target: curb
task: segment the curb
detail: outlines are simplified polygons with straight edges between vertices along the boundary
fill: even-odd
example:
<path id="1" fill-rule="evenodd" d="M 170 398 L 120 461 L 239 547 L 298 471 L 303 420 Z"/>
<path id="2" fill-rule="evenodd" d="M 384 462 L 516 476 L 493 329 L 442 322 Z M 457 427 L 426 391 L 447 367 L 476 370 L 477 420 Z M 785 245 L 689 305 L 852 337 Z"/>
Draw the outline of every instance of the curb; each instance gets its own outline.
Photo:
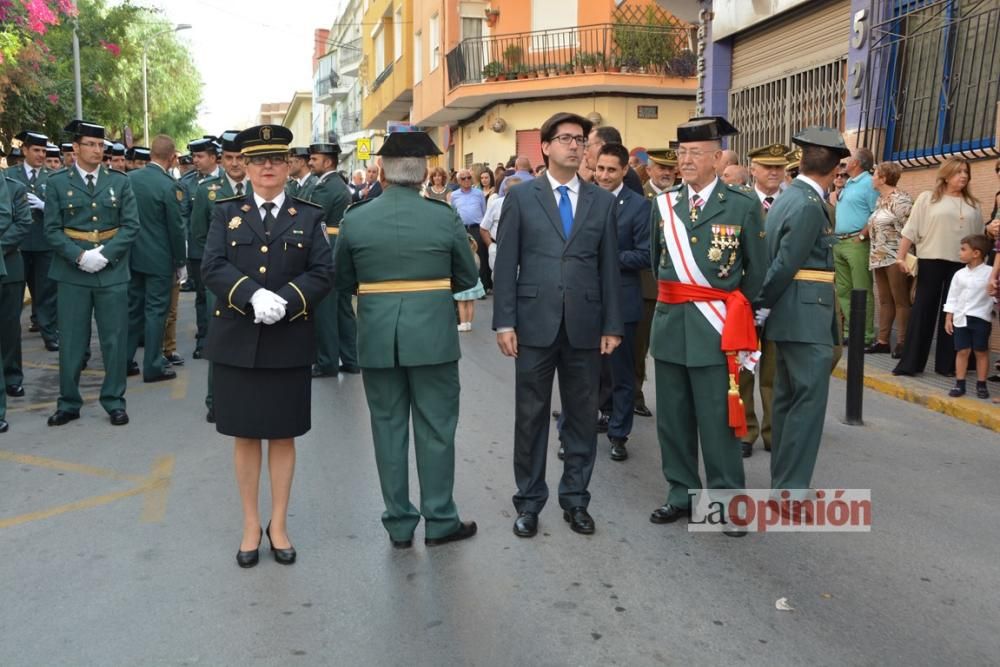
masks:
<path id="1" fill-rule="evenodd" d="M 971 424 L 1000 433 L 1000 407 L 989 402 L 978 402 L 982 399 L 953 398 L 932 393 L 933 389 L 925 388 L 910 380 L 898 377 L 882 371 L 874 370 L 866 364 L 863 385 L 880 393 L 905 401 L 916 404 Z M 838 364 L 832 373 L 833 377 L 846 381 L 846 368 Z"/>

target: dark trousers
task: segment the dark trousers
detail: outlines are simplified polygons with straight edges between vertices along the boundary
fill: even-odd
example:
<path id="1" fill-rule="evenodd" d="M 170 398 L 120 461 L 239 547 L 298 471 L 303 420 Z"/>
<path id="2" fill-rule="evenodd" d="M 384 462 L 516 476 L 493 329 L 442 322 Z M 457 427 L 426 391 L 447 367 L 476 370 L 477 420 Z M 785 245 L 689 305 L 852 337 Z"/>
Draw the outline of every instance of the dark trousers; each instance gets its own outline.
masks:
<path id="1" fill-rule="evenodd" d="M 32 312 L 33 318 L 37 324 L 43 340 L 48 341 L 59 341 L 57 322 L 57 285 L 49 276 L 53 253 L 49 251 L 21 251 L 24 263 L 26 283 L 32 298 Z"/>
<path id="2" fill-rule="evenodd" d="M 635 386 L 635 404 L 646 406 L 646 402 L 643 392 L 643 387 L 646 376 L 646 360 L 649 348 L 651 325 L 655 311 L 656 299 L 643 299 L 643 314 L 636 331 L 636 340 L 634 348 Z"/>
<path id="3" fill-rule="evenodd" d="M 129 322 L 126 358 L 133 362 L 140 339 L 144 341 L 144 350 L 142 368 L 143 378 L 150 379 L 163 375 L 165 371 L 165 360 L 162 353 L 165 325 L 169 311 L 172 285 L 172 275 L 156 275 L 132 270 L 128 291 L 129 295 Z"/>
<path id="4" fill-rule="evenodd" d="M 22 367 L 21 322 L 25 285 L 23 281 L 0 284 L 0 351 L 2 351 L 2 362 L 5 386 L 22 385 L 24 376 Z"/>
<path id="5" fill-rule="evenodd" d="M 953 373 L 955 369 L 955 354 L 953 337 L 945 332 L 943 306 L 947 298 L 952 277 L 964 265 L 946 260 L 919 259 L 916 283 L 916 294 L 907 326 L 902 357 L 895 371 L 912 374 L 924 371 L 930 351 L 932 341 L 936 332 L 935 372 L 945 375 Z"/>
<path id="6" fill-rule="evenodd" d="M 559 487 L 559 504 L 564 509 L 589 506 L 590 494 L 587 489 L 593 469 L 597 439 L 596 421 L 600 367 L 600 349 L 578 349 L 570 345 L 564 327 L 560 327 L 556 340 L 549 347 L 534 347 L 521 345 L 515 363 L 516 376 L 515 399 L 514 470 L 517 492 L 512 499 L 517 512 L 540 512 L 548 499 L 548 487 L 545 478 L 552 388 L 554 375 L 558 369 L 560 393 L 565 419 L 561 437 L 565 452 L 563 473 Z"/>
<path id="7" fill-rule="evenodd" d="M 612 399 L 613 407 L 609 423 L 608 432 L 608 437 L 627 439 L 631 432 L 634 418 L 635 394 L 634 352 L 636 334 L 638 322 L 625 323 L 625 333 L 621 343 L 610 356 L 610 363 L 613 381 Z"/>
<path id="8" fill-rule="evenodd" d="M 206 304 L 206 289 L 202 278 L 201 269 L 201 258 L 194 259 L 190 258 L 187 260 L 188 270 L 188 276 L 193 285 L 193 290 L 195 294 L 196 328 L 196 335 L 195 350 L 201 350 L 207 333 L 208 319 L 208 307 Z"/>

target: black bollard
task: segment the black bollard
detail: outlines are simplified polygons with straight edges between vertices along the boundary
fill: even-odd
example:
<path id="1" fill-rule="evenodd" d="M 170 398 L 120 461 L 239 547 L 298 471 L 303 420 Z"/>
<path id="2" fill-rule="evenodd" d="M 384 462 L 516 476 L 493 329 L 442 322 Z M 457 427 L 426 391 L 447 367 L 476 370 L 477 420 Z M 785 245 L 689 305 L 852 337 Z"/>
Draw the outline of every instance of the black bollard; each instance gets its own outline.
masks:
<path id="1" fill-rule="evenodd" d="M 867 291 L 863 289 L 853 289 L 851 295 L 847 358 L 846 414 L 845 423 L 849 425 L 863 425 L 862 414 L 863 410 L 864 370 L 864 339 L 866 312 Z"/>

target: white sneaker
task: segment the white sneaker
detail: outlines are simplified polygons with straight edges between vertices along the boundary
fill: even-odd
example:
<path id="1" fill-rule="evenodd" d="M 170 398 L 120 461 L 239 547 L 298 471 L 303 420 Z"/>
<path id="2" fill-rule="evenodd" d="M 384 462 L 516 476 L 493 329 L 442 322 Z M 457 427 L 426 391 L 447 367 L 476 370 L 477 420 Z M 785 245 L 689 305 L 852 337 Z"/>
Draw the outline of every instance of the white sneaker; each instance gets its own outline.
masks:
<path id="1" fill-rule="evenodd" d="M 466 322 L 458 324 L 457 329 L 460 332 L 467 332 L 472 330 L 472 322 Z"/>

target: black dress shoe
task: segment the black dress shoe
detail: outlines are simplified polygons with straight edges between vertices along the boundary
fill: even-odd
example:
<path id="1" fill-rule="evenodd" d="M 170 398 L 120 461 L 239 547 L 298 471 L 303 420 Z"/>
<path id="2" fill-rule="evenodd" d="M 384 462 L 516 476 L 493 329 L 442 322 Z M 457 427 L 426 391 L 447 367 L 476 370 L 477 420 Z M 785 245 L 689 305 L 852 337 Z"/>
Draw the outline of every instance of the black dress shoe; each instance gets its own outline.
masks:
<path id="1" fill-rule="evenodd" d="M 270 535 L 270 521 L 265 532 L 268 537 L 271 548 L 275 561 L 281 564 L 288 565 L 293 564 L 296 560 L 297 553 L 294 547 L 284 548 L 276 548 Z"/>
<path id="2" fill-rule="evenodd" d="M 242 551 L 238 551 L 236 558 L 237 564 L 242 568 L 249 568 L 258 564 L 259 560 L 259 546 L 263 535 L 263 531 L 261 531 L 261 537 L 258 542 L 258 547 L 252 550 Z"/>
<path id="3" fill-rule="evenodd" d="M 22 385 L 8 385 L 6 388 L 6 392 L 8 396 L 13 397 L 22 397 L 26 394 Z"/>
<path id="4" fill-rule="evenodd" d="M 429 547 L 444 545 L 451 542 L 463 540 L 474 536 L 477 532 L 477 524 L 473 521 L 468 522 L 461 522 L 459 528 L 449 535 L 439 538 L 425 538 L 425 545 Z"/>
<path id="5" fill-rule="evenodd" d="M 602 412 L 599 416 L 597 423 L 597 433 L 605 433 L 608 431 L 608 427 L 610 419 L 610 414 Z"/>
<path id="6" fill-rule="evenodd" d="M 412 538 L 404 540 L 395 540 L 390 538 L 390 541 L 393 548 L 398 549 L 408 549 L 412 547 Z"/>
<path id="7" fill-rule="evenodd" d="M 903 346 L 897 345 L 894 349 L 890 355 L 892 359 L 901 359 L 903 355 Z"/>
<path id="8" fill-rule="evenodd" d="M 215 418 L 214 411 L 213 409 L 209 409 L 206 415 L 206 421 L 209 423 L 215 423 Z"/>
<path id="9" fill-rule="evenodd" d="M 520 512 L 513 526 L 513 531 L 516 536 L 524 538 L 529 538 L 534 537 L 537 533 L 538 521 L 538 517 L 537 513 L 531 512 Z"/>
<path id="10" fill-rule="evenodd" d="M 723 534 L 729 537 L 745 537 L 747 534 L 747 529 L 740 527 L 725 528 L 722 532 Z"/>
<path id="11" fill-rule="evenodd" d="M 39 332 L 40 330 L 39 326 L 38 326 L 37 322 L 33 321 L 31 321 L 28 328 L 28 331 L 33 333 L 35 332 Z"/>
<path id="12" fill-rule="evenodd" d="M 351 374 L 360 374 L 361 370 L 358 366 L 356 366 L 341 364 L 339 367 L 339 372 Z"/>
<path id="13" fill-rule="evenodd" d="M 47 424 L 50 426 L 59 426 L 64 425 L 73 420 L 79 419 L 79 413 L 74 413 L 58 410 L 48 418 Z"/>
<path id="14" fill-rule="evenodd" d="M 177 366 L 184 365 L 185 359 L 175 352 L 168 355 L 166 353 L 164 356 L 168 363 Z"/>
<path id="15" fill-rule="evenodd" d="M 671 523 L 683 518 L 690 519 L 692 511 L 688 508 L 679 508 L 668 503 L 652 512 L 650 516 L 650 521 L 655 524 L 662 524 Z"/>
<path id="16" fill-rule="evenodd" d="M 553 410 L 551 413 L 553 420 L 558 420 L 561 414 L 561 410 Z"/>
<path id="17" fill-rule="evenodd" d="M 338 373 L 337 371 L 330 372 L 322 370 L 318 367 L 314 366 L 311 373 L 313 378 L 333 377 L 337 377 Z"/>
<path id="18" fill-rule="evenodd" d="M 59 342 L 52 340 L 47 340 L 43 343 L 46 350 L 51 352 L 55 352 L 59 351 Z"/>
<path id="19" fill-rule="evenodd" d="M 741 442 L 741 446 L 742 458 L 750 458 L 753 454 L 753 444 L 746 442 Z"/>
<path id="20" fill-rule="evenodd" d="M 557 458 L 561 461 L 565 459 L 565 449 L 561 441 L 557 452 Z"/>
<path id="21" fill-rule="evenodd" d="M 177 377 L 177 373 L 171 370 L 164 370 L 160 375 L 148 378 L 144 378 L 144 383 L 151 383 L 165 381 L 174 379 Z"/>
<path id="22" fill-rule="evenodd" d="M 203 357 L 203 352 L 201 348 L 197 348 L 193 351 L 192 355 L 192 359 L 202 359 Z"/>
<path id="23" fill-rule="evenodd" d="M 628 453 L 626 447 L 627 438 L 618 438 L 612 437 L 608 439 L 611 441 L 610 454 L 610 458 L 614 461 L 625 461 L 628 457 Z"/>
<path id="24" fill-rule="evenodd" d="M 129 361 L 127 368 L 127 376 L 136 376 L 141 374 L 141 371 L 137 362 L 133 361 Z"/>
<path id="25" fill-rule="evenodd" d="M 117 426 L 129 424 L 129 417 L 124 409 L 116 409 L 109 412 L 110 424 Z"/>
<path id="26" fill-rule="evenodd" d="M 564 512 L 563 516 L 565 521 L 569 523 L 572 530 L 578 533 L 588 535 L 593 534 L 595 530 L 595 525 L 593 519 L 584 507 L 574 507 L 569 510 Z"/>
<path id="27" fill-rule="evenodd" d="M 652 413 L 646 405 L 642 404 L 636 404 L 634 407 L 634 414 L 639 416 L 646 417 L 651 417 Z"/>
<path id="28" fill-rule="evenodd" d="M 903 369 L 898 366 L 891 371 L 892 375 L 897 376 L 906 376 L 911 377 L 916 375 L 916 373 L 910 371 L 905 369 Z"/>
<path id="29" fill-rule="evenodd" d="M 864 351 L 866 354 L 885 353 L 890 353 L 891 349 L 889 343 L 881 343 L 876 341 L 864 347 Z"/>
<path id="30" fill-rule="evenodd" d="M 6 433 L 9 429 L 9 423 L 5 420 L 4 419 L 0 419 L 0 433 Z"/>

